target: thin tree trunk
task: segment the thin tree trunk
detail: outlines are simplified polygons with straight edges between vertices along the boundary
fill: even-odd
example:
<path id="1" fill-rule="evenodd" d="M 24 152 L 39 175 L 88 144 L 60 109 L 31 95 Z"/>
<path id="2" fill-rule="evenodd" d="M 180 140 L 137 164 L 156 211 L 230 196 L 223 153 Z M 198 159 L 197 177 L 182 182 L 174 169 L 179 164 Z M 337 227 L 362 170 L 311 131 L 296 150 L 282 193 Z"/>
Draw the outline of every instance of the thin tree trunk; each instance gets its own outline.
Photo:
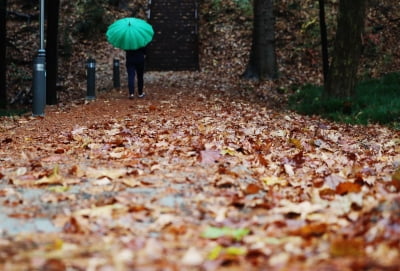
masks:
<path id="1" fill-rule="evenodd" d="M 329 62 L 328 47 L 327 32 L 325 18 L 325 5 L 324 0 L 319 0 L 319 12 L 320 24 L 321 44 L 322 57 L 323 67 L 323 72 L 324 82 L 326 82 L 328 74 L 329 68 Z"/>
<path id="2" fill-rule="evenodd" d="M 0 0 L 0 107 L 5 107 L 7 103 L 7 99 L 6 78 L 6 43 L 7 39 L 6 34 L 6 15 L 7 1 L 5 0 Z"/>
<path id="3" fill-rule="evenodd" d="M 357 80 L 357 74 L 362 48 L 362 42 L 361 38 L 364 27 L 364 22 L 367 4 L 367 0 L 340 0 L 338 19 L 338 24 L 331 66 L 328 74 L 328 78 L 325 84 L 325 91 L 328 96 L 335 97 L 348 98 L 354 95 L 355 91 L 355 87 Z"/>
<path id="4" fill-rule="evenodd" d="M 268 79 L 273 79 L 277 78 L 277 66 L 275 48 L 275 18 L 273 10 L 274 4 L 274 0 L 254 0 L 253 36 L 249 62 L 245 72 L 244 71 L 243 77 L 249 79 L 263 80 Z"/>
<path id="5" fill-rule="evenodd" d="M 58 42 L 59 8 L 60 0 L 47 0 L 47 32 L 46 55 L 47 55 L 46 60 L 46 104 L 53 105 L 57 103 L 57 89 L 58 63 Z"/>

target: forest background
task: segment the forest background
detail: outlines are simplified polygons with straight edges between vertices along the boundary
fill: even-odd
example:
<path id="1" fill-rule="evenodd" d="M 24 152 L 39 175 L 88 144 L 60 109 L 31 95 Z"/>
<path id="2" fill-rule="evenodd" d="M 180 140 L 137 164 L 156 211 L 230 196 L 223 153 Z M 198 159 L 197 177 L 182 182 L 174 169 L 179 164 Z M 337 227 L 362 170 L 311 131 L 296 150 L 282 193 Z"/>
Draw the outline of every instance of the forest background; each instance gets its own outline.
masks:
<path id="1" fill-rule="evenodd" d="M 284 106 L 288 94 L 292 93 L 305 84 L 322 85 L 322 67 L 318 13 L 318 1 L 303 0 L 297 1 L 290 0 L 276 1 L 275 5 L 276 23 L 276 43 L 279 79 L 257 83 L 239 78 L 244 72 L 249 57 L 252 35 L 252 6 L 249 0 L 211 0 L 199 2 L 199 46 L 200 70 L 196 72 L 178 72 L 148 73 L 147 80 L 165 85 L 200 87 L 205 87 L 217 90 L 227 90 L 244 94 L 252 93 L 276 106 Z M 61 1 L 60 10 L 59 39 L 59 70 L 57 86 L 58 100 L 62 103 L 85 97 L 86 85 L 85 60 L 92 56 L 97 62 L 97 84 L 99 92 L 112 89 L 112 62 L 114 58 L 120 59 L 123 67 L 124 56 L 122 50 L 115 49 L 107 43 L 104 33 L 108 25 L 118 18 L 134 15 L 145 19 L 148 8 L 148 0 L 123 1 L 97 0 L 80 0 L 76 1 Z M 15 0 L 8 1 L 7 14 L 7 80 L 9 103 L 16 105 L 29 105 L 32 74 L 32 60 L 36 53 L 39 45 L 39 1 L 29 1 Z M 400 7 L 386 0 L 370 2 L 366 19 L 362 61 L 359 69 L 360 79 L 375 78 L 390 72 L 398 71 L 400 65 L 398 36 L 399 32 Z M 326 17 L 330 49 L 332 49 L 338 5 L 338 0 L 326 1 Z M 124 80 L 125 74 L 123 70 L 122 75 Z"/>
<path id="2" fill-rule="evenodd" d="M 400 132 L 378 125 L 361 126 L 335 123 L 316 116 L 302 116 L 284 109 L 288 97 L 306 84 L 322 85 L 322 76 L 317 1 L 276 1 L 277 30 L 276 39 L 279 73 L 279 79 L 256 82 L 242 79 L 251 47 L 252 13 L 250 1 L 226 0 L 200 1 L 199 32 L 200 70 L 196 72 L 146 72 L 147 97 L 143 99 L 128 100 L 125 77 L 120 91 L 112 88 L 112 60 L 119 57 L 123 68 L 124 53 L 108 44 L 103 35 L 109 23 L 118 18 L 134 14 L 146 18 L 147 1 L 63 0 L 60 11 L 58 104 L 47 108 L 45 117 L 32 116 L 28 113 L 18 117 L 2 117 L 0 139 L 0 270 L 70 270 L 150 270 L 289 270 L 399 270 L 400 188 Z M 7 57 L 9 94 L 15 105 L 29 104 L 32 73 L 32 60 L 38 49 L 38 1 L 9 0 L 8 5 L 8 53 Z M 363 58 L 359 71 L 360 79 L 376 78 L 399 69 L 398 26 L 399 8 L 390 1 L 371 1 L 363 37 Z M 90 57 L 96 58 L 98 99 L 86 101 L 86 60 Z M 338 1 L 326 1 L 330 46 L 332 44 Z"/>

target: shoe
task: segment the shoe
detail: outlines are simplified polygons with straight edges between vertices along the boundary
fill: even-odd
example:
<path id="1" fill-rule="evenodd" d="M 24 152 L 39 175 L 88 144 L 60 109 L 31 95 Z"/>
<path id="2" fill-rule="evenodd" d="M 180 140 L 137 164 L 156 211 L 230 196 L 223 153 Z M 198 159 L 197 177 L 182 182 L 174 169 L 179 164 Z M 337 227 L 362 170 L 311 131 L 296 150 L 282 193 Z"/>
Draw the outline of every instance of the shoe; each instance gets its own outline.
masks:
<path id="1" fill-rule="evenodd" d="M 145 97 L 146 94 L 144 93 L 140 94 L 139 93 L 138 97 L 141 98 Z"/>
<path id="2" fill-rule="evenodd" d="M 129 94 L 129 99 L 134 99 L 134 94 Z"/>

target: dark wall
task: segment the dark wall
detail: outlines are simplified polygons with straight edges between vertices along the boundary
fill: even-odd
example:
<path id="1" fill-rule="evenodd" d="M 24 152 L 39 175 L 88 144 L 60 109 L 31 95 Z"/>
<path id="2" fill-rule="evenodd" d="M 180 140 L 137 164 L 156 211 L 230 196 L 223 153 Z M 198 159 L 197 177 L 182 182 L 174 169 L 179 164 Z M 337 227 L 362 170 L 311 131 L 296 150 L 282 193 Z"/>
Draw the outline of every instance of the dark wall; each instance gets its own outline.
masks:
<path id="1" fill-rule="evenodd" d="M 152 24 L 155 33 L 153 40 L 148 48 L 148 55 L 146 65 L 146 70 L 156 70 L 160 71 L 175 70 L 199 70 L 198 47 L 198 26 L 197 9 L 198 5 L 196 0 L 152 0 L 150 8 L 150 24 Z"/>

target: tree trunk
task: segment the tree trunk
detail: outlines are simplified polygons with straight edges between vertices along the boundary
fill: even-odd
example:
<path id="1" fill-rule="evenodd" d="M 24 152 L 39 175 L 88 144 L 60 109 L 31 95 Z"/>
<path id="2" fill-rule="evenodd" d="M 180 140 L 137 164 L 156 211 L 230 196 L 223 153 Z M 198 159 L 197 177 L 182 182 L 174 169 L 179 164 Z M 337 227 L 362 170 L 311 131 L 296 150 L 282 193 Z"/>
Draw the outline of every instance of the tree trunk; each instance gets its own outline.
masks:
<path id="1" fill-rule="evenodd" d="M 5 107 L 7 103 L 6 77 L 6 39 L 7 41 L 6 34 L 6 15 L 7 1 L 5 0 L 0 0 L 0 107 Z"/>
<path id="2" fill-rule="evenodd" d="M 47 3 L 47 29 L 46 58 L 46 103 L 49 105 L 53 105 L 57 103 L 57 90 L 58 64 L 58 42 L 59 8 L 60 0 L 48 0 Z"/>
<path id="3" fill-rule="evenodd" d="M 319 17 L 320 23 L 321 43 L 322 60 L 323 66 L 323 74 L 324 82 L 326 82 L 328 75 L 329 67 L 329 63 L 328 44 L 327 33 L 325 17 L 325 5 L 324 0 L 319 0 Z"/>
<path id="4" fill-rule="evenodd" d="M 367 0 L 340 0 L 337 26 L 337 30 L 332 58 L 332 62 L 328 74 L 328 78 L 325 84 L 325 94 L 332 97 L 348 98 L 354 95 L 355 91 L 355 87 L 357 80 L 357 73 L 362 47 L 362 42 L 361 38 L 364 27 L 364 22 L 367 4 Z"/>
<path id="5" fill-rule="evenodd" d="M 268 79 L 273 79 L 277 78 L 277 68 L 275 48 L 275 18 L 273 10 L 274 4 L 274 0 L 254 0 L 253 9 L 254 7 L 253 32 L 252 44 L 249 62 L 245 72 L 244 71 L 243 77 L 247 79 L 263 80 Z"/>

